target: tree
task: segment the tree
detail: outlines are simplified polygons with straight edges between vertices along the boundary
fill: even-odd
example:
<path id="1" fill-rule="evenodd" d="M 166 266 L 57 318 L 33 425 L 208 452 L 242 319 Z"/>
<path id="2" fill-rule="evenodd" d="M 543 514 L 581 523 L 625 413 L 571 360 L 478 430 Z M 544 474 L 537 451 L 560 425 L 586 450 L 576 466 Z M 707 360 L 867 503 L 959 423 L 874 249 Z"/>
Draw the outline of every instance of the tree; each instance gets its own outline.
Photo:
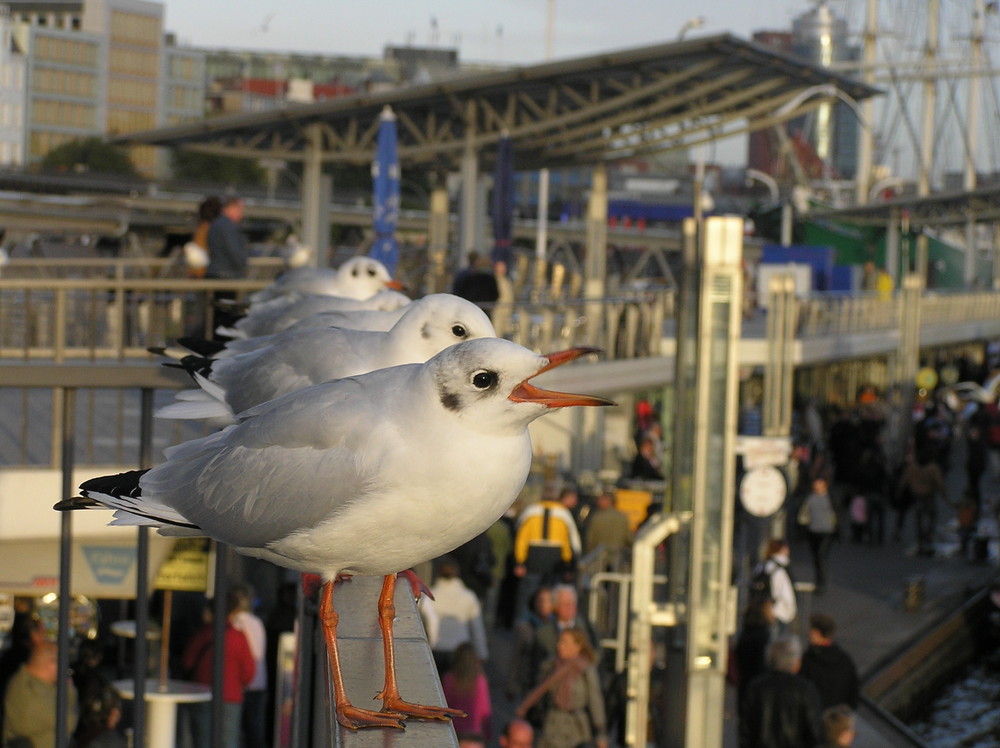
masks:
<path id="1" fill-rule="evenodd" d="M 49 151 L 42 160 L 42 166 L 45 170 L 85 172 L 129 176 L 134 177 L 138 175 L 135 167 L 124 148 L 109 144 L 97 136 L 69 141 Z"/>
<path id="2" fill-rule="evenodd" d="M 256 159 L 210 154 L 176 148 L 172 153 L 172 170 L 175 179 L 182 181 L 208 182 L 235 186 L 248 185 L 262 185 L 265 180 L 265 174 Z"/>

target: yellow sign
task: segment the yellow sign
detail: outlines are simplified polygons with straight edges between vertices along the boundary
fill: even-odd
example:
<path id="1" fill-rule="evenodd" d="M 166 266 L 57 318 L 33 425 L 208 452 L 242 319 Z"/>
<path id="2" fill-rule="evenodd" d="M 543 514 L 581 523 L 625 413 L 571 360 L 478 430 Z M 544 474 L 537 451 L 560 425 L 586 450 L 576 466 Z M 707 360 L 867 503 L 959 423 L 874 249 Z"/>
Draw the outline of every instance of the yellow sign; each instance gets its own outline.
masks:
<path id="1" fill-rule="evenodd" d="M 159 569 L 153 586 L 157 589 L 181 591 L 203 591 L 207 589 L 208 581 L 210 540 L 206 538 L 179 538 L 176 542 L 169 556 Z"/>
<path id="2" fill-rule="evenodd" d="M 919 369 L 916 375 L 916 382 L 917 386 L 923 389 L 930 390 L 934 389 L 938 382 L 938 376 L 936 371 L 930 367 L 924 367 Z"/>
<path id="3" fill-rule="evenodd" d="M 633 533 L 645 519 L 652 500 L 652 492 L 648 491 L 618 488 L 616 492 L 616 506 L 628 516 Z"/>

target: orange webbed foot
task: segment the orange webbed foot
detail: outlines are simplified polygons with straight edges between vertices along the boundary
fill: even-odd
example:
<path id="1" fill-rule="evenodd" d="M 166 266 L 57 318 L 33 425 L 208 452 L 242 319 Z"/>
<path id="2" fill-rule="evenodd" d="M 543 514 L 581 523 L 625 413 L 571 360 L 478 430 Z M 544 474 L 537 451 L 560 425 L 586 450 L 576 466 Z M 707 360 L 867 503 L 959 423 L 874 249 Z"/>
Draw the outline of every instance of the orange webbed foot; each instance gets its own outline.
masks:
<path id="1" fill-rule="evenodd" d="M 348 705 L 338 706 L 336 711 L 338 723 L 344 727 L 355 730 L 373 727 L 403 729 L 405 715 L 384 709 L 380 712 L 360 708 Z"/>
<path id="2" fill-rule="evenodd" d="M 447 721 L 455 718 L 469 716 L 464 711 L 447 707 L 443 707 L 414 704 L 397 697 L 385 699 L 381 692 L 376 698 L 383 698 L 383 712 L 399 714 L 409 718 L 428 720 Z"/>

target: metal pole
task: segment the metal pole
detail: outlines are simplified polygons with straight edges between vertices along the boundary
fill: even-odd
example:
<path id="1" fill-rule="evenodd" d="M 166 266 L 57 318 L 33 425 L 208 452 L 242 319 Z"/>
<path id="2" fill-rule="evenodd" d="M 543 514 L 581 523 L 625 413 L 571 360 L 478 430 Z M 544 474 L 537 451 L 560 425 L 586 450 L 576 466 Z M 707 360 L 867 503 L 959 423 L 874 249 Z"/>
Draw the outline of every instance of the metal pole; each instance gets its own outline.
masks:
<path id="1" fill-rule="evenodd" d="M 937 83 L 936 66 L 939 42 L 939 28 L 940 0 L 928 0 L 928 23 L 924 57 L 926 73 L 923 88 L 923 109 L 921 154 L 918 183 L 918 196 L 926 196 L 930 194 L 930 174 L 934 142 L 934 119 L 936 103 L 936 89 Z"/>
<path id="2" fill-rule="evenodd" d="M 975 163 L 975 154 L 978 137 L 978 117 L 980 89 L 981 82 L 978 71 L 982 61 L 983 31 L 983 21 L 985 13 L 985 0 L 975 0 L 974 25 L 972 37 L 972 70 L 977 71 L 969 80 L 967 112 L 967 138 L 965 160 L 964 189 L 968 191 L 975 190 L 977 183 L 977 175 Z M 976 224 L 974 212 L 970 209 L 966 222 L 966 248 L 963 277 L 965 288 L 971 288 L 976 278 L 977 247 L 976 242 Z"/>
<path id="3" fill-rule="evenodd" d="M 607 243 L 607 210 L 608 206 L 607 187 L 607 173 L 604 164 L 599 164 L 593 170 L 586 225 L 585 276 L 584 296 L 588 301 L 586 314 L 588 323 L 587 328 L 587 340 L 592 344 L 599 344 L 600 322 L 603 311 L 602 301 L 605 293 Z"/>
<path id="4" fill-rule="evenodd" d="M 319 255 L 318 249 L 320 242 L 320 203 L 321 199 L 322 145 L 323 141 L 321 127 L 318 123 L 305 126 L 306 147 L 303 162 L 303 176 L 301 181 L 302 235 L 304 244 L 314 249 L 314 262 L 319 266 L 329 266 L 329 257 Z"/>
<path id="5" fill-rule="evenodd" d="M 223 748 L 223 732 L 224 710 L 223 691 L 225 648 L 225 638 L 227 621 L 228 559 L 229 547 L 216 540 L 216 555 L 213 606 L 213 640 L 211 723 L 211 748 Z"/>
<path id="6" fill-rule="evenodd" d="M 860 104 L 865 125 L 859 131 L 858 162 L 856 176 L 856 203 L 865 204 L 869 199 L 869 186 L 871 179 L 874 145 L 874 133 L 870 124 L 873 120 L 874 110 L 874 100 L 870 96 Z M 867 84 L 874 87 L 878 15 L 877 10 L 877 0 L 868 0 L 863 47 L 864 79 Z"/>
<path id="7" fill-rule="evenodd" d="M 134 698 L 133 702 L 134 714 L 133 722 L 135 742 L 139 745 L 144 745 L 146 725 L 146 701 L 148 658 L 148 640 L 146 635 L 149 628 L 148 603 L 149 597 L 149 527 L 138 527 L 137 534 L 136 608 L 135 614 L 136 634 L 134 652 Z M 146 469 L 152 466 L 152 455 L 153 411 L 154 389 L 142 388 L 141 396 L 139 452 L 138 459 L 140 469 Z"/>
<path id="8" fill-rule="evenodd" d="M 60 512 L 60 542 L 58 632 L 56 708 L 56 745 L 61 748 L 69 744 L 68 720 L 70 677 L 69 651 L 70 647 L 70 609 L 72 602 L 71 572 L 72 568 L 72 512 Z M 61 432 L 61 498 L 69 498 L 73 492 L 73 465 L 75 446 L 75 411 L 76 389 L 67 387 L 58 389 L 62 405 Z"/>
<path id="9" fill-rule="evenodd" d="M 731 579 L 733 506 L 735 475 L 734 437 L 736 430 L 738 390 L 737 369 L 742 310 L 742 219 L 735 217 L 719 217 L 705 220 L 702 280 L 700 285 L 696 368 L 694 444 L 690 562 L 687 615 L 686 671 L 687 704 L 684 745 L 690 748 L 721 748 L 723 741 L 725 686 L 729 635 L 734 628 L 735 598 Z"/>
<path id="10" fill-rule="evenodd" d="M 477 144 L 477 107 L 475 101 L 470 100 L 466 106 L 465 138 L 461 161 L 461 189 L 459 205 L 460 212 L 459 219 L 460 235 L 457 250 L 458 257 L 453 258 L 453 267 L 458 268 L 464 264 L 464 258 L 467 253 L 479 248 L 481 238 L 477 233 L 478 222 L 477 209 L 478 205 L 477 194 L 479 178 Z"/>
<path id="11" fill-rule="evenodd" d="M 428 244 L 429 257 L 428 270 L 429 276 L 425 281 L 428 293 L 433 293 L 446 291 L 450 288 L 447 276 L 447 262 L 449 223 L 448 208 L 448 195 L 447 190 L 443 184 L 438 184 L 431 190 L 429 215 Z"/>

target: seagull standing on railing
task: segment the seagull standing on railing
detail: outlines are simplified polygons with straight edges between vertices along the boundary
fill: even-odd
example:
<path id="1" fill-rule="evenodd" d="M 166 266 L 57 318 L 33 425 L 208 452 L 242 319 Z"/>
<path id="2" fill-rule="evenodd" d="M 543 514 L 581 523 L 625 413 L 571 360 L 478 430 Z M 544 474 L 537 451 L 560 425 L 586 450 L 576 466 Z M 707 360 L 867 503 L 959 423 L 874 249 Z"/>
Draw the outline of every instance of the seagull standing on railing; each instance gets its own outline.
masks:
<path id="1" fill-rule="evenodd" d="M 297 389 L 329 380 L 357 375 L 377 369 L 408 363 L 422 363 L 449 346 L 468 340 L 497 336 L 486 314 L 473 303 L 449 294 L 433 294 L 410 304 L 401 318 L 389 331 L 368 331 L 326 327 L 281 333 L 274 336 L 270 346 L 219 360 L 190 355 L 169 366 L 179 366 L 189 371 L 199 386 L 196 390 L 182 390 L 175 395 L 175 402 L 160 409 L 156 415 L 161 418 L 210 419 L 217 424 L 234 423 L 237 414 L 254 406 Z"/>
<path id="2" fill-rule="evenodd" d="M 351 729 L 373 726 L 402 727 L 405 717 L 448 720 L 459 711 L 403 701 L 396 682 L 393 642 L 395 574 L 449 551 L 485 531 L 515 500 L 527 476 L 533 455 L 527 424 L 556 407 L 612 405 L 602 398 L 543 390 L 528 382 L 537 375 L 595 350 L 579 348 L 542 356 L 504 339 L 487 338 L 453 345 L 424 364 L 398 366 L 310 387 L 268 402 L 241 415 L 239 424 L 169 449 L 166 462 L 152 469 L 92 479 L 81 484 L 82 497 L 59 502 L 57 509 L 104 507 L 116 509 L 114 524 L 157 526 L 163 534 L 210 536 L 249 556 L 266 559 L 284 567 L 323 576 L 320 617 L 328 648 L 338 722 Z M 381 713 L 352 706 L 344 688 L 337 642 L 338 615 L 332 605 L 334 580 L 349 574 L 384 575 L 378 618 L 383 638 L 385 673 Z"/>
<path id="3" fill-rule="evenodd" d="M 218 333 L 233 339 L 243 339 L 280 332 L 305 318 L 321 312 L 336 311 L 390 311 L 399 310 L 410 303 L 411 299 L 398 291 L 385 289 L 364 300 L 321 294 L 304 295 L 297 292 L 252 304 L 243 318 L 234 323 L 231 327 L 219 328 Z"/>

